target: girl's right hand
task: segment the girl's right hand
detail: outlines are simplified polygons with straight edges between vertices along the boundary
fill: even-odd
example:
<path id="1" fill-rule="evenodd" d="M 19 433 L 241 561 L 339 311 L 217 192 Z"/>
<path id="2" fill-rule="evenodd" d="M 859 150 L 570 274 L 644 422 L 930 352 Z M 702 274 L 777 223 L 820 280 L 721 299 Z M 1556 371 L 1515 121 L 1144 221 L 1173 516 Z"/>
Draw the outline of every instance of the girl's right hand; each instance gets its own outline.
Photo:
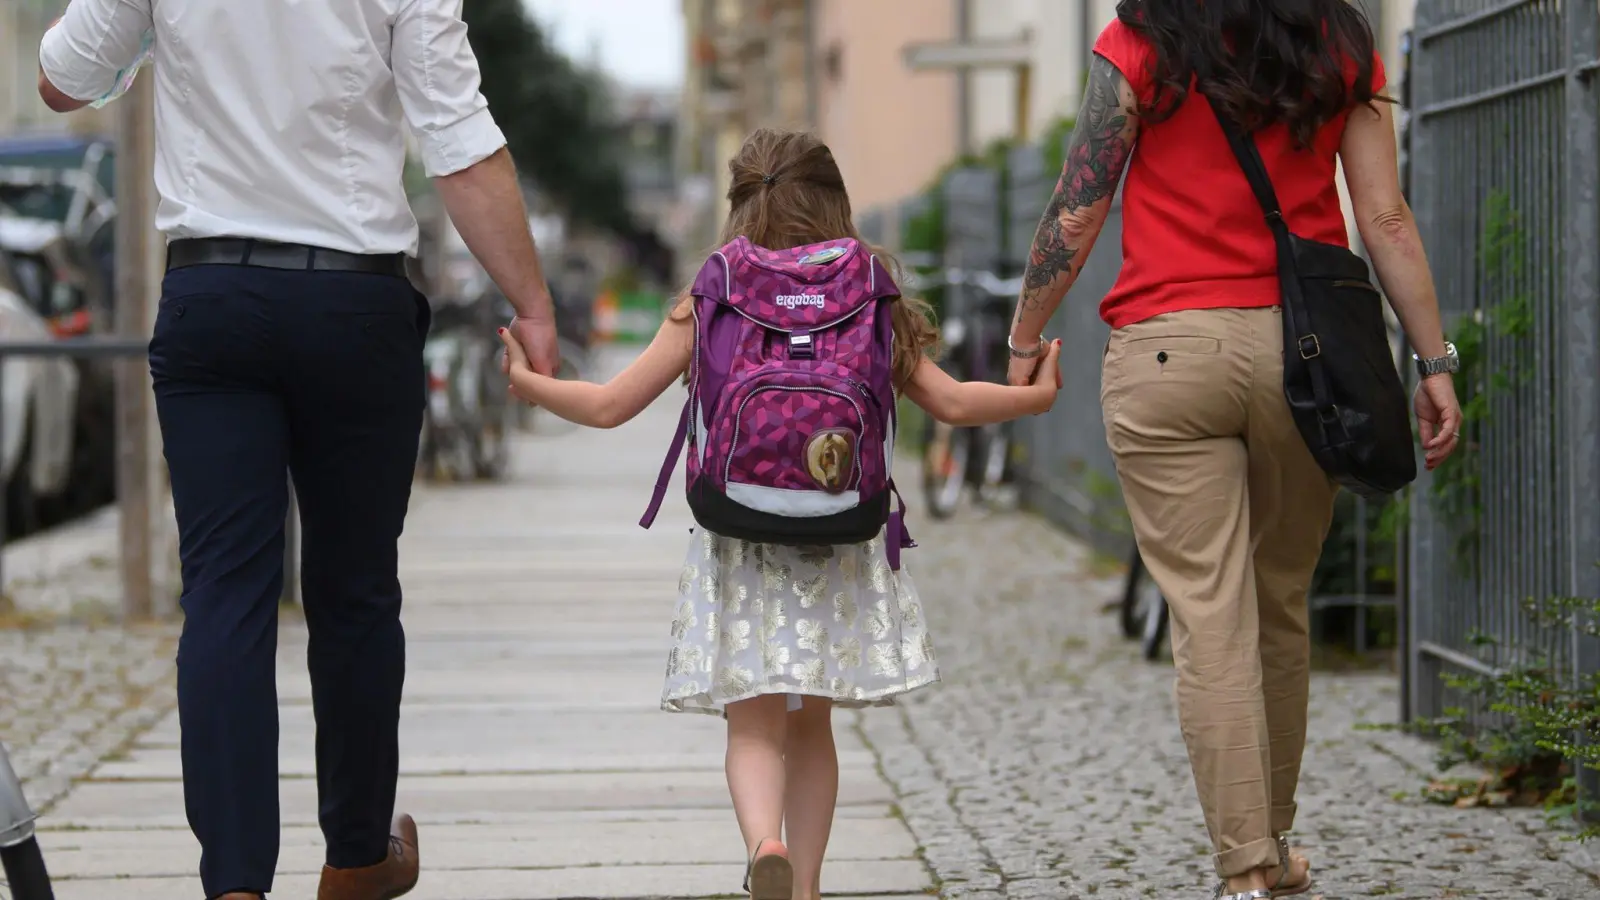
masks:
<path id="1" fill-rule="evenodd" d="M 1060 365 L 1061 339 L 1056 339 L 1050 343 L 1044 356 L 1035 371 L 1032 383 L 1028 389 L 1036 392 L 1038 398 L 1036 414 L 1049 411 L 1063 385 Z"/>

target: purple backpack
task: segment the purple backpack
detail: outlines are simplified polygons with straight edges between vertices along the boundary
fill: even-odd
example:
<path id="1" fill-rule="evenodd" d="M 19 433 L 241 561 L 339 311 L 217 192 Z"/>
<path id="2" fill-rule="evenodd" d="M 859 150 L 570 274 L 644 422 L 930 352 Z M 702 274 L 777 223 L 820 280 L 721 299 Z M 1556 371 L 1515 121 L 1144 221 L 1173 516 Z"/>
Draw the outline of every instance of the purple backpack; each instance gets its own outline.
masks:
<path id="1" fill-rule="evenodd" d="M 892 379 L 893 337 L 891 306 L 900 293 L 883 264 L 854 239 L 842 239 L 781 251 L 757 247 L 741 236 L 710 256 L 690 289 L 696 335 L 683 416 L 641 525 L 651 526 L 686 440 L 688 502 L 699 525 L 719 535 L 756 542 L 796 545 L 848 544 L 872 540 L 888 525 L 886 549 L 892 566 L 898 569 L 900 549 L 914 545 L 904 531 L 903 504 L 891 515 L 891 473 L 896 417 Z"/>

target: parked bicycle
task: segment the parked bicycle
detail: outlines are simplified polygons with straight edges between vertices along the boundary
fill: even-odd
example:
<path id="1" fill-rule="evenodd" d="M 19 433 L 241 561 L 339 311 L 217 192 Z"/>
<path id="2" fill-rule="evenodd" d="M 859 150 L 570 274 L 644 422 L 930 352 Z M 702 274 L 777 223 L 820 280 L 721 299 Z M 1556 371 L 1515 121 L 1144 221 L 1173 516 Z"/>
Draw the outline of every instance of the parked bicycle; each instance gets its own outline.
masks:
<path id="1" fill-rule="evenodd" d="M 509 460 L 509 438 L 517 423 L 517 408 L 508 395 L 499 368 L 495 328 L 501 324 L 488 297 L 468 304 L 441 304 L 435 307 L 433 324 L 424 347 L 424 361 L 427 374 L 427 397 L 418 466 L 423 476 L 435 480 L 452 481 L 495 480 L 504 476 Z"/>
<path id="2" fill-rule="evenodd" d="M 955 427 L 930 418 L 926 420 L 924 439 L 923 491 L 928 510 L 936 518 L 948 518 L 955 512 L 969 487 L 979 503 L 990 504 L 998 500 L 1012 481 L 1011 450 L 1013 445 L 1011 423 L 974 427 Z M 943 365 L 959 380 L 1005 381 L 1008 361 L 1007 341 L 1012 307 L 1021 287 L 1020 279 L 1002 279 L 990 272 L 947 269 L 938 280 L 947 286 L 971 289 L 953 292 L 957 301 L 955 314 L 947 314 L 941 326 L 945 355 Z"/>
<path id="3" fill-rule="evenodd" d="M 34 828 L 35 816 L 22 793 L 20 781 L 12 767 L 4 745 L 0 742 L 0 869 L 4 876 L 0 883 L 0 900 L 54 900 L 54 895 Z"/>
<path id="4" fill-rule="evenodd" d="M 1144 658 L 1152 661 L 1159 658 L 1166 640 L 1169 623 L 1169 608 L 1159 587 L 1149 575 L 1144 566 L 1138 549 L 1135 544 L 1130 561 L 1120 608 L 1120 624 L 1125 638 L 1139 640 Z"/>

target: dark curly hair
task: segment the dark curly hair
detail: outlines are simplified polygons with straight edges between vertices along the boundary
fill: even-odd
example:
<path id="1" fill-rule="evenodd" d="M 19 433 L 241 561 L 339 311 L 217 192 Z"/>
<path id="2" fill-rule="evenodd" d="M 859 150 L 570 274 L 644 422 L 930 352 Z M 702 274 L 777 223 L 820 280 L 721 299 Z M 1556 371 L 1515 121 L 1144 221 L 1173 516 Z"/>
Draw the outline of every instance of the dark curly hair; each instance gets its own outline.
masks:
<path id="1" fill-rule="evenodd" d="M 1173 115 L 1195 84 L 1221 113 L 1251 131 L 1283 122 L 1298 146 L 1308 147 L 1321 127 L 1358 104 L 1389 100 L 1373 91 L 1374 38 L 1365 14 L 1345 0 L 1121 0 L 1117 8 L 1118 20 L 1147 39 L 1155 50 L 1155 97 L 1140 116 L 1157 123 Z"/>

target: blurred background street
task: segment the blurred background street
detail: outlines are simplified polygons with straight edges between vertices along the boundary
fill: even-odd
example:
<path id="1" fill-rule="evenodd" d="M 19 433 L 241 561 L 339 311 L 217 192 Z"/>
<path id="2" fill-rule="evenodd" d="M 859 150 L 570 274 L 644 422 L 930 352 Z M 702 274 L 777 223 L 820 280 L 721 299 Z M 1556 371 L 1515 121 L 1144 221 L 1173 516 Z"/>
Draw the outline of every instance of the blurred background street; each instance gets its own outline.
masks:
<path id="1" fill-rule="evenodd" d="M 1398 115 L 1402 174 L 1436 273 L 1448 332 L 1462 353 L 1463 452 L 1388 503 L 1343 496 L 1311 591 L 1317 667 L 1300 828 L 1324 899 L 1600 897 L 1600 844 L 1576 839 L 1600 817 L 1600 215 L 1600 6 L 1544 0 L 1358 0 L 1373 23 Z M 993 380 L 1033 231 L 1059 172 L 1095 36 L 1116 13 L 1113 0 L 466 0 L 465 13 L 490 105 L 509 140 L 560 317 L 565 377 L 603 378 L 629 361 L 718 238 L 730 157 L 756 126 L 810 128 L 834 149 L 863 235 L 900 259 L 905 291 L 928 297 L 942 317 L 946 366 L 963 378 Z M 415 273 L 436 312 L 427 347 L 429 402 L 402 561 L 411 654 L 403 738 L 401 801 L 422 823 L 424 900 L 735 897 L 743 861 L 722 778 L 722 725 L 656 713 L 673 585 L 690 518 L 677 493 L 651 533 L 635 527 L 676 417 L 675 393 L 618 433 L 589 433 L 506 402 L 493 333 L 510 309 L 450 225 L 418 162 L 405 173 L 424 238 Z M 1117 208 L 1048 336 L 1063 339 L 1066 387 L 1052 412 L 1003 429 L 944 430 L 905 409 L 899 450 L 918 548 L 906 557 L 923 590 L 946 684 L 896 708 L 839 716 L 842 804 L 824 883 L 830 897 L 1199 898 L 1209 888 L 1206 841 L 1173 708 L 1163 599 L 1141 572 L 1101 424 L 1098 369 L 1108 330 L 1095 311 L 1122 262 Z M 38 40 L 65 0 L 0 0 L 0 692 L 0 736 L 32 805 L 61 900 L 138 900 L 194 894 L 198 849 L 183 823 L 172 663 L 179 623 L 175 529 L 142 353 L 159 295 L 162 243 L 151 231 L 148 84 L 108 107 L 55 118 L 35 95 Z M 292 579 L 284 597 L 280 669 L 285 837 L 279 894 L 308 897 L 319 864 L 302 620 Z M 1558 723 L 1523 704 L 1529 682 Z M 1396 362 L 1411 352 L 1394 326 Z"/>

